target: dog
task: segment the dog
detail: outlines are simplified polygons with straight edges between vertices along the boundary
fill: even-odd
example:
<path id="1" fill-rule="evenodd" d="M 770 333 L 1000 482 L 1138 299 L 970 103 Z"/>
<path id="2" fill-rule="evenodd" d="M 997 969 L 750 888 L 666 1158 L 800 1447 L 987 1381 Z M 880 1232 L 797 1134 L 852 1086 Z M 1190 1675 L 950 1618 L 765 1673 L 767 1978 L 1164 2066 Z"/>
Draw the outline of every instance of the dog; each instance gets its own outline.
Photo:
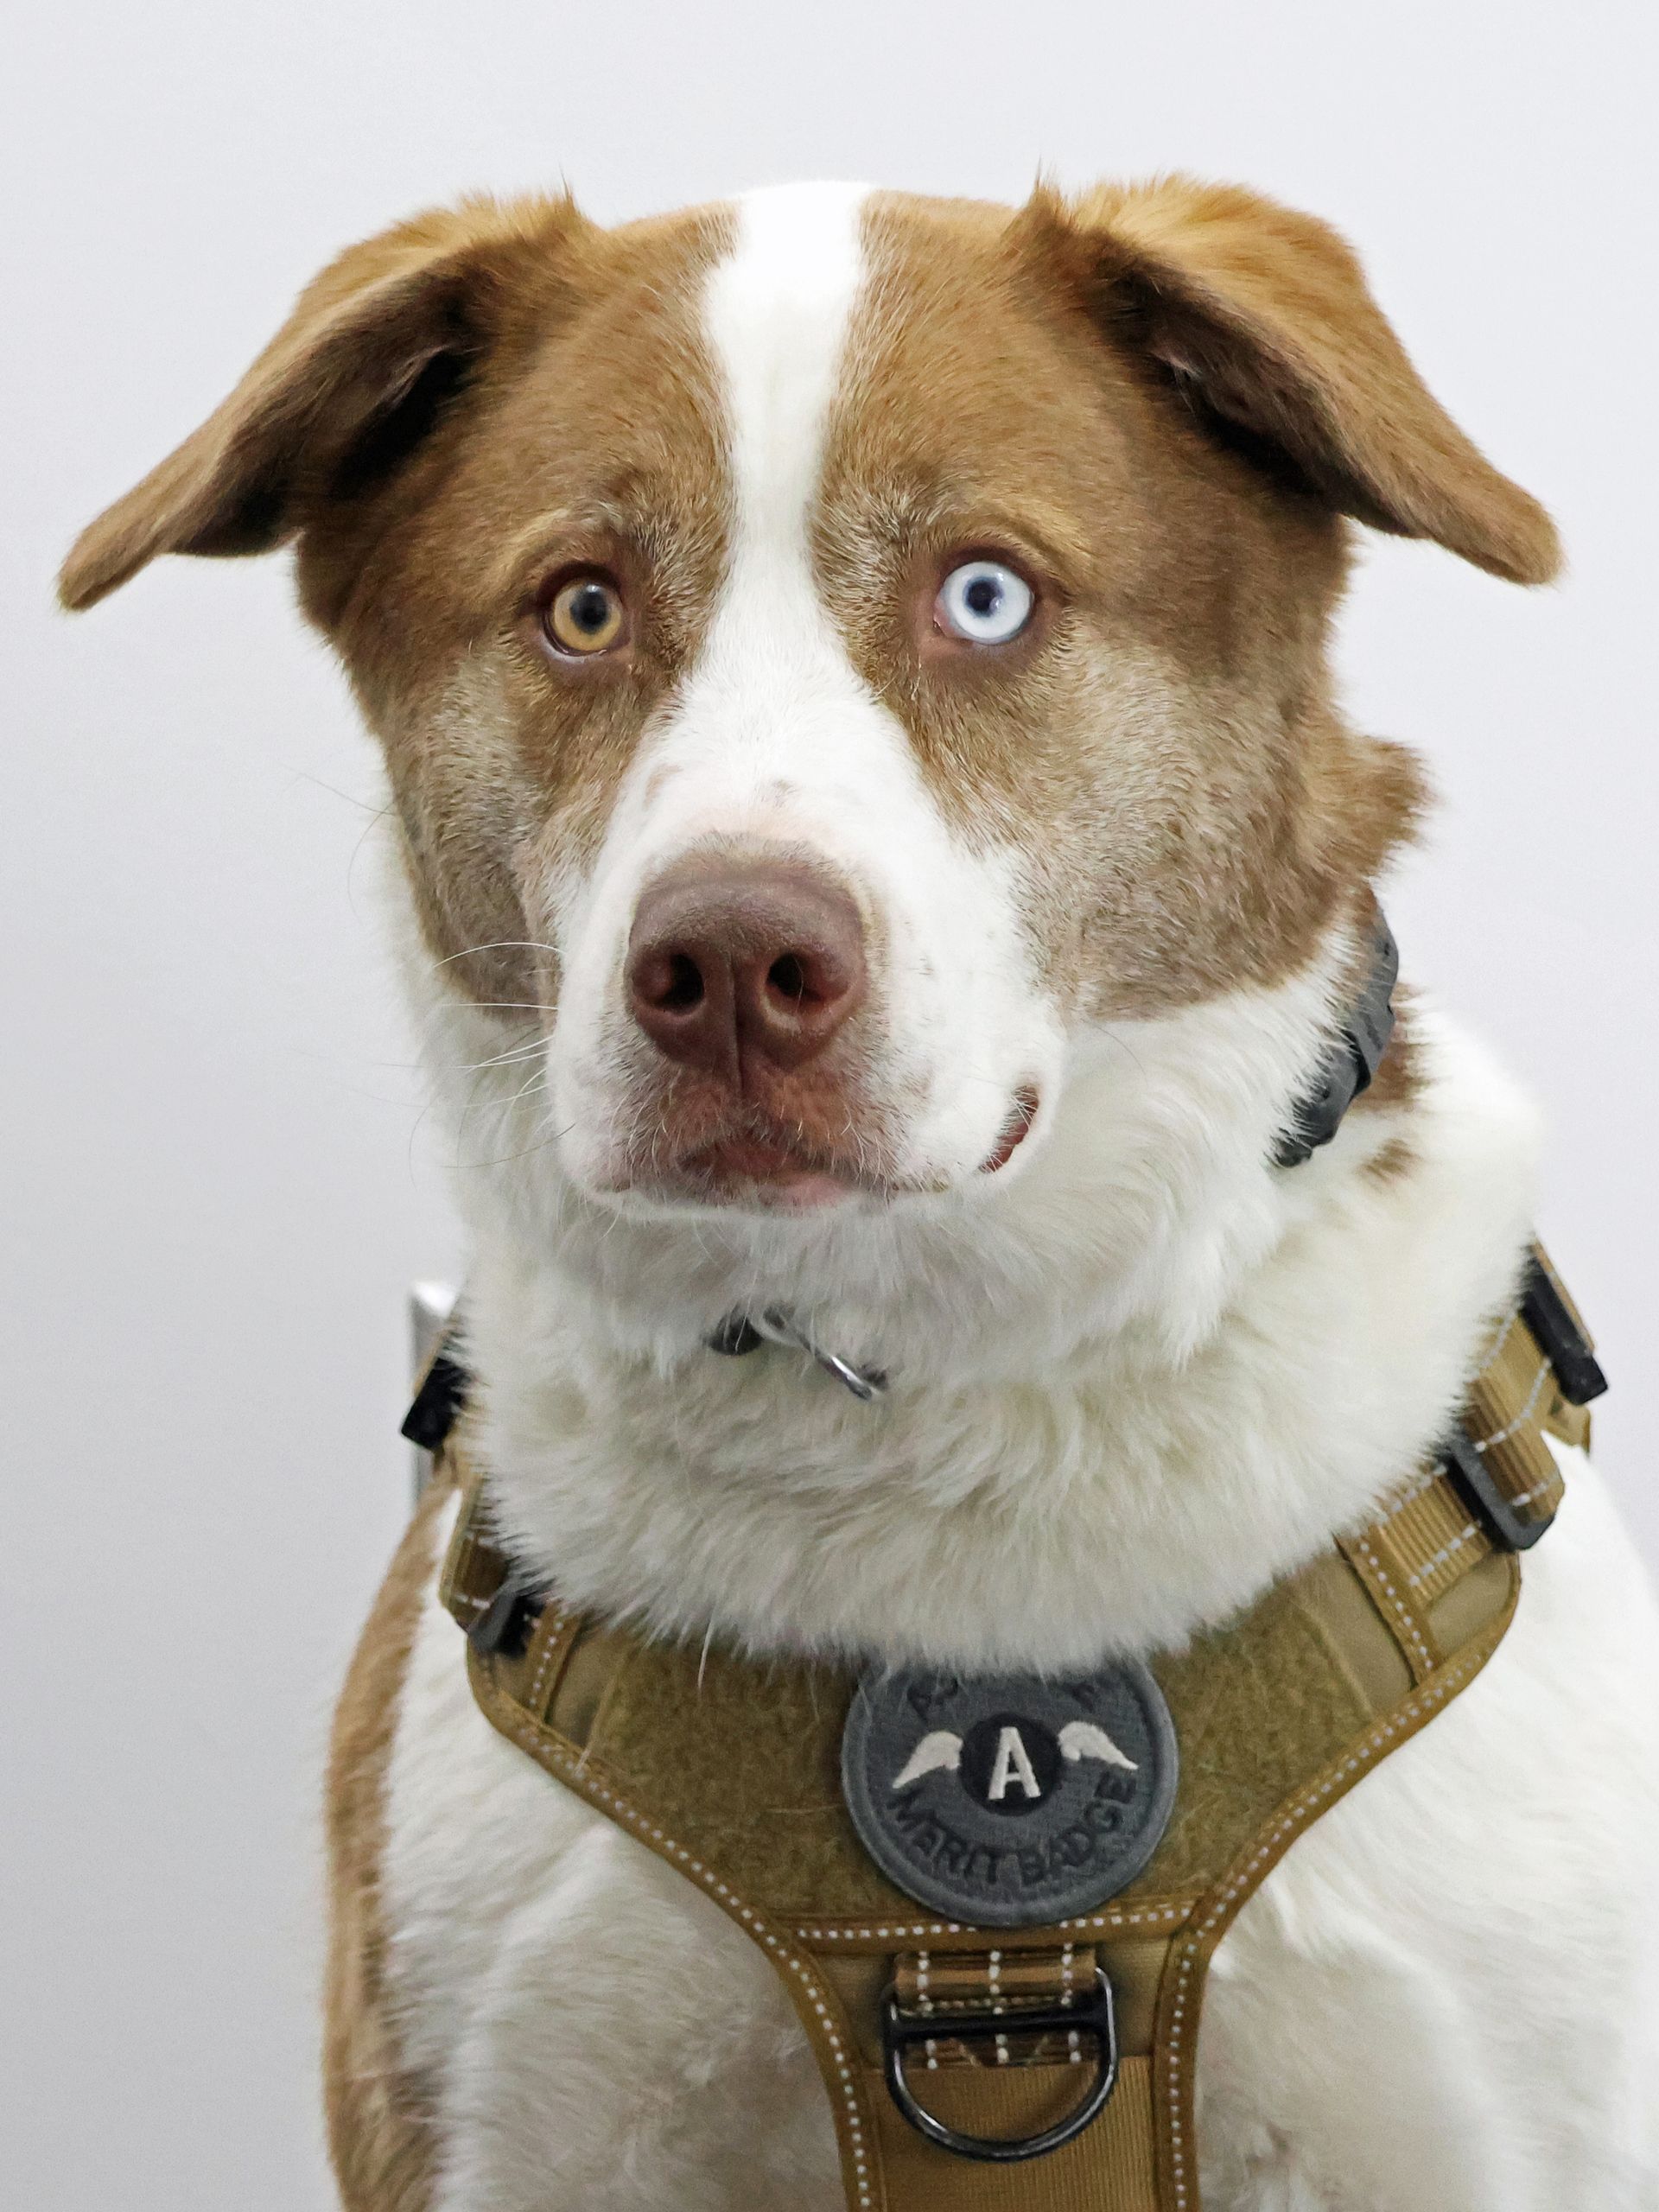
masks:
<path id="1" fill-rule="evenodd" d="M 1181 1648 L 1364 1520 L 1443 1434 L 1532 1233 L 1535 1122 L 1509 1078 L 1421 994 L 1408 995 L 1374 1082 L 1312 1160 L 1281 1167 L 1274 1147 L 1362 976 L 1377 882 L 1426 804 L 1416 759 L 1343 721 L 1325 655 L 1357 524 L 1435 542 L 1501 578 L 1543 584 L 1560 557 L 1545 512 L 1485 461 L 1427 391 L 1333 232 L 1247 191 L 1177 179 L 1001 207 L 810 185 L 603 230 L 561 197 L 427 213 L 342 255 L 208 423 L 80 539 L 60 588 L 82 608 L 163 552 L 241 556 L 295 542 L 301 605 L 339 652 L 390 774 L 398 936 L 436 1092 L 464 1160 L 469 1438 L 512 1555 L 589 1611 L 704 1649 L 1043 1675 Z M 1634 2212 L 1659 2204 L 1658 1613 L 1605 1488 L 1583 1453 L 1561 1448 L 1567 1495 L 1503 1643 L 1473 1686 L 1300 1840 L 1244 1910 L 1215 1959 L 1198 2055 L 1203 2200 L 1217 2212 Z M 776 1974 L 709 1899 L 486 1725 L 435 1585 L 456 1500 L 440 1483 L 420 1508 L 371 1618 L 340 1709 L 329 1789 L 333 1895 L 327 2100 L 343 2201 L 354 2212 L 830 2207 L 842 2202 L 825 2093 Z M 723 1358 L 709 1345 L 735 1313 L 804 1344 Z M 887 1385 L 862 1405 L 823 1366 Z"/>

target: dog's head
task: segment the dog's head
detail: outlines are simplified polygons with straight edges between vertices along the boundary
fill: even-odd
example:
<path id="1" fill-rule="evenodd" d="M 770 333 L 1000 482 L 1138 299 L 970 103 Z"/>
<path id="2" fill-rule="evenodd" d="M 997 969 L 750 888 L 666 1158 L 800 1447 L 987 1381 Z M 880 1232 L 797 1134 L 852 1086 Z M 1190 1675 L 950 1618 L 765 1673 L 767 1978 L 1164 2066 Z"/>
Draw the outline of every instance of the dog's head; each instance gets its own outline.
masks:
<path id="1" fill-rule="evenodd" d="M 1408 757 L 1346 730 L 1329 699 L 1324 639 L 1344 566 L 1347 518 L 1438 542 L 1497 574 L 1532 583 L 1553 573 L 1556 541 L 1539 506 L 1484 462 L 1426 391 L 1332 233 L 1247 193 L 1176 181 L 1003 208 L 806 187 L 606 232 L 558 200 L 429 214 L 350 251 L 323 275 L 219 413 L 81 539 L 64 570 L 66 603 L 86 607 L 160 553 L 249 554 L 296 538 L 303 605 L 338 648 L 386 753 L 423 936 L 440 989 L 482 1009 L 547 1075 L 546 1123 L 568 1183 L 621 1211 L 820 1214 L 990 1188 L 1040 1153 L 1079 1043 L 1105 1027 L 1276 986 L 1309 969 L 1408 825 L 1419 794 Z"/>

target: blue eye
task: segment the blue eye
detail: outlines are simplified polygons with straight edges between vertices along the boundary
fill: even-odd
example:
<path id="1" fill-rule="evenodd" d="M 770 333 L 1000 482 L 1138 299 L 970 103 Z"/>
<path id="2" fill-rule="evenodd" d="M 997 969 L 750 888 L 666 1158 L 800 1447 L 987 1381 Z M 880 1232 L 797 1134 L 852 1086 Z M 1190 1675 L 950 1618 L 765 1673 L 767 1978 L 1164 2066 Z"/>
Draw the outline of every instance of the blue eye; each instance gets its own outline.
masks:
<path id="1" fill-rule="evenodd" d="M 941 628 L 971 643 L 995 645 L 1007 642 L 1025 628 L 1033 610 L 1034 594 L 1018 573 L 1001 563 L 982 558 L 964 563 L 950 572 L 941 586 L 935 604 L 936 617 Z"/>

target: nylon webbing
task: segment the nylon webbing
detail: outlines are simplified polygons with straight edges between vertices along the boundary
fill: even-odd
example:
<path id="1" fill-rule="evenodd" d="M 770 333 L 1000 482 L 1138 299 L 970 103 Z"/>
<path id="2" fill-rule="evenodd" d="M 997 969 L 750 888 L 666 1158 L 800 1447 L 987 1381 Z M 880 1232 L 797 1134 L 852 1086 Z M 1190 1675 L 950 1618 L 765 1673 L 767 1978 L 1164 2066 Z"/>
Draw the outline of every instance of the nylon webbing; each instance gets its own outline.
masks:
<path id="1" fill-rule="evenodd" d="M 490 1643 L 512 1565 L 491 1531 L 480 1484 L 471 1481 L 442 1578 L 442 1599 L 471 1637 L 470 1679 L 484 1713 L 538 1764 L 701 1886 L 770 1956 L 812 2042 L 835 2115 L 851 2212 L 1198 2212 L 1192 2059 L 1207 1961 L 1239 1908 L 1305 1827 L 1472 1680 L 1509 1625 L 1519 1565 L 1451 1474 L 1437 1465 L 1414 1476 L 1375 1521 L 1185 1653 L 1154 1665 L 1183 1744 L 1211 1747 L 1183 1779 L 1170 1829 L 1144 1874 L 1098 1910 L 1058 1928 L 982 1931 L 932 1920 L 871 1869 L 838 1802 L 836 1751 L 852 1681 L 798 1662 L 678 1653 L 551 1604 L 531 1605 L 525 1637 Z M 1581 1443 L 1588 1423 L 1561 1394 L 1542 1348 L 1519 1313 L 1495 1327 L 1470 1389 L 1465 1422 L 1470 1447 L 1518 1523 L 1547 1522 L 1561 1493 L 1546 1432 Z M 1116 2087 L 1101 2115 L 1065 2147 L 1021 2164 L 973 2163 L 930 2142 L 899 2113 L 883 2076 L 880 2003 L 887 1990 L 918 2033 L 905 2079 L 933 2117 L 969 2136 L 1026 2136 L 1073 2107 L 1096 2059 L 1088 2040 L 1052 2020 L 1093 1986 L 1099 1966 L 1115 1991 L 1121 2057 Z M 1243 1738 L 1289 1726 L 1268 1795 L 1260 1796 L 1263 1751 Z M 1038 2009 L 1050 2016 L 1040 2037 L 1020 2024 Z M 468 1481 L 463 1458 L 451 1446 L 448 1471 Z"/>

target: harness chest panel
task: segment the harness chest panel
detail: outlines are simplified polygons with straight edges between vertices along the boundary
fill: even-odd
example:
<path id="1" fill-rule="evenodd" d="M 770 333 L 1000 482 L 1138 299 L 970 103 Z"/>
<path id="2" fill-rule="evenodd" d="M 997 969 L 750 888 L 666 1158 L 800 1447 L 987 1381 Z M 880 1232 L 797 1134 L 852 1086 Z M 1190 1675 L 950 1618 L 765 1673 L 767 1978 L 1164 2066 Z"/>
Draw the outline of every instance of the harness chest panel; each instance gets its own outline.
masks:
<path id="1" fill-rule="evenodd" d="M 842 1793 L 861 1843 L 870 1856 L 907 1895 L 945 1915 L 981 1925 L 1014 1928 L 1078 1913 L 1124 1889 L 1153 1854 L 1166 1828 L 1176 1793 L 1179 1755 L 1166 1700 L 1149 1670 L 1137 1662 L 1121 1662 L 1088 1675 L 1051 1680 L 1032 1675 L 974 1679 L 925 1670 L 871 1669 L 852 1697 L 842 1741 Z"/>
<path id="2" fill-rule="evenodd" d="M 1544 1431 L 1582 1443 L 1588 1426 L 1523 1308 L 1496 1331 L 1471 1394 L 1462 1442 L 1498 1505 L 1459 1474 L 1456 1452 L 1413 1478 L 1379 1517 L 1180 1652 L 1072 1683 L 964 1685 L 945 1677 L 876 1675 L 652 1643 L 528 1592 L 491 1538 L 486 1491 L 452 1444 L 444 1457 L 467 1492 L 444 1573 L 444 1600 L 467 1630 L 473 1690 L 488 1719 L 545 1769 L 702 1887 L 771 1957 L 810 2037 L 835 2112 L 849 2206 L 894 2212 L 1198 2212 L 1192 2064 L 1205 1966 L 1234 1915 L 1300 1833 L 1471 1681 L 1503 1636 L 1519 1594 L 1519 1549 L 1553 1517 L 1561 1484 Z M 1033 1828 L 1023 1889 L 1015 1834 L 1053 1800 L 1069 1817 Z M 1115 1836 L 1122 1850 L 1094 1852 L 1085 1807 Z M 976 1836 L 1002 1862 L 962 1857 Z M 989 1901 L 976 1920 L 957 1901 L 973 1894 Z"/>

